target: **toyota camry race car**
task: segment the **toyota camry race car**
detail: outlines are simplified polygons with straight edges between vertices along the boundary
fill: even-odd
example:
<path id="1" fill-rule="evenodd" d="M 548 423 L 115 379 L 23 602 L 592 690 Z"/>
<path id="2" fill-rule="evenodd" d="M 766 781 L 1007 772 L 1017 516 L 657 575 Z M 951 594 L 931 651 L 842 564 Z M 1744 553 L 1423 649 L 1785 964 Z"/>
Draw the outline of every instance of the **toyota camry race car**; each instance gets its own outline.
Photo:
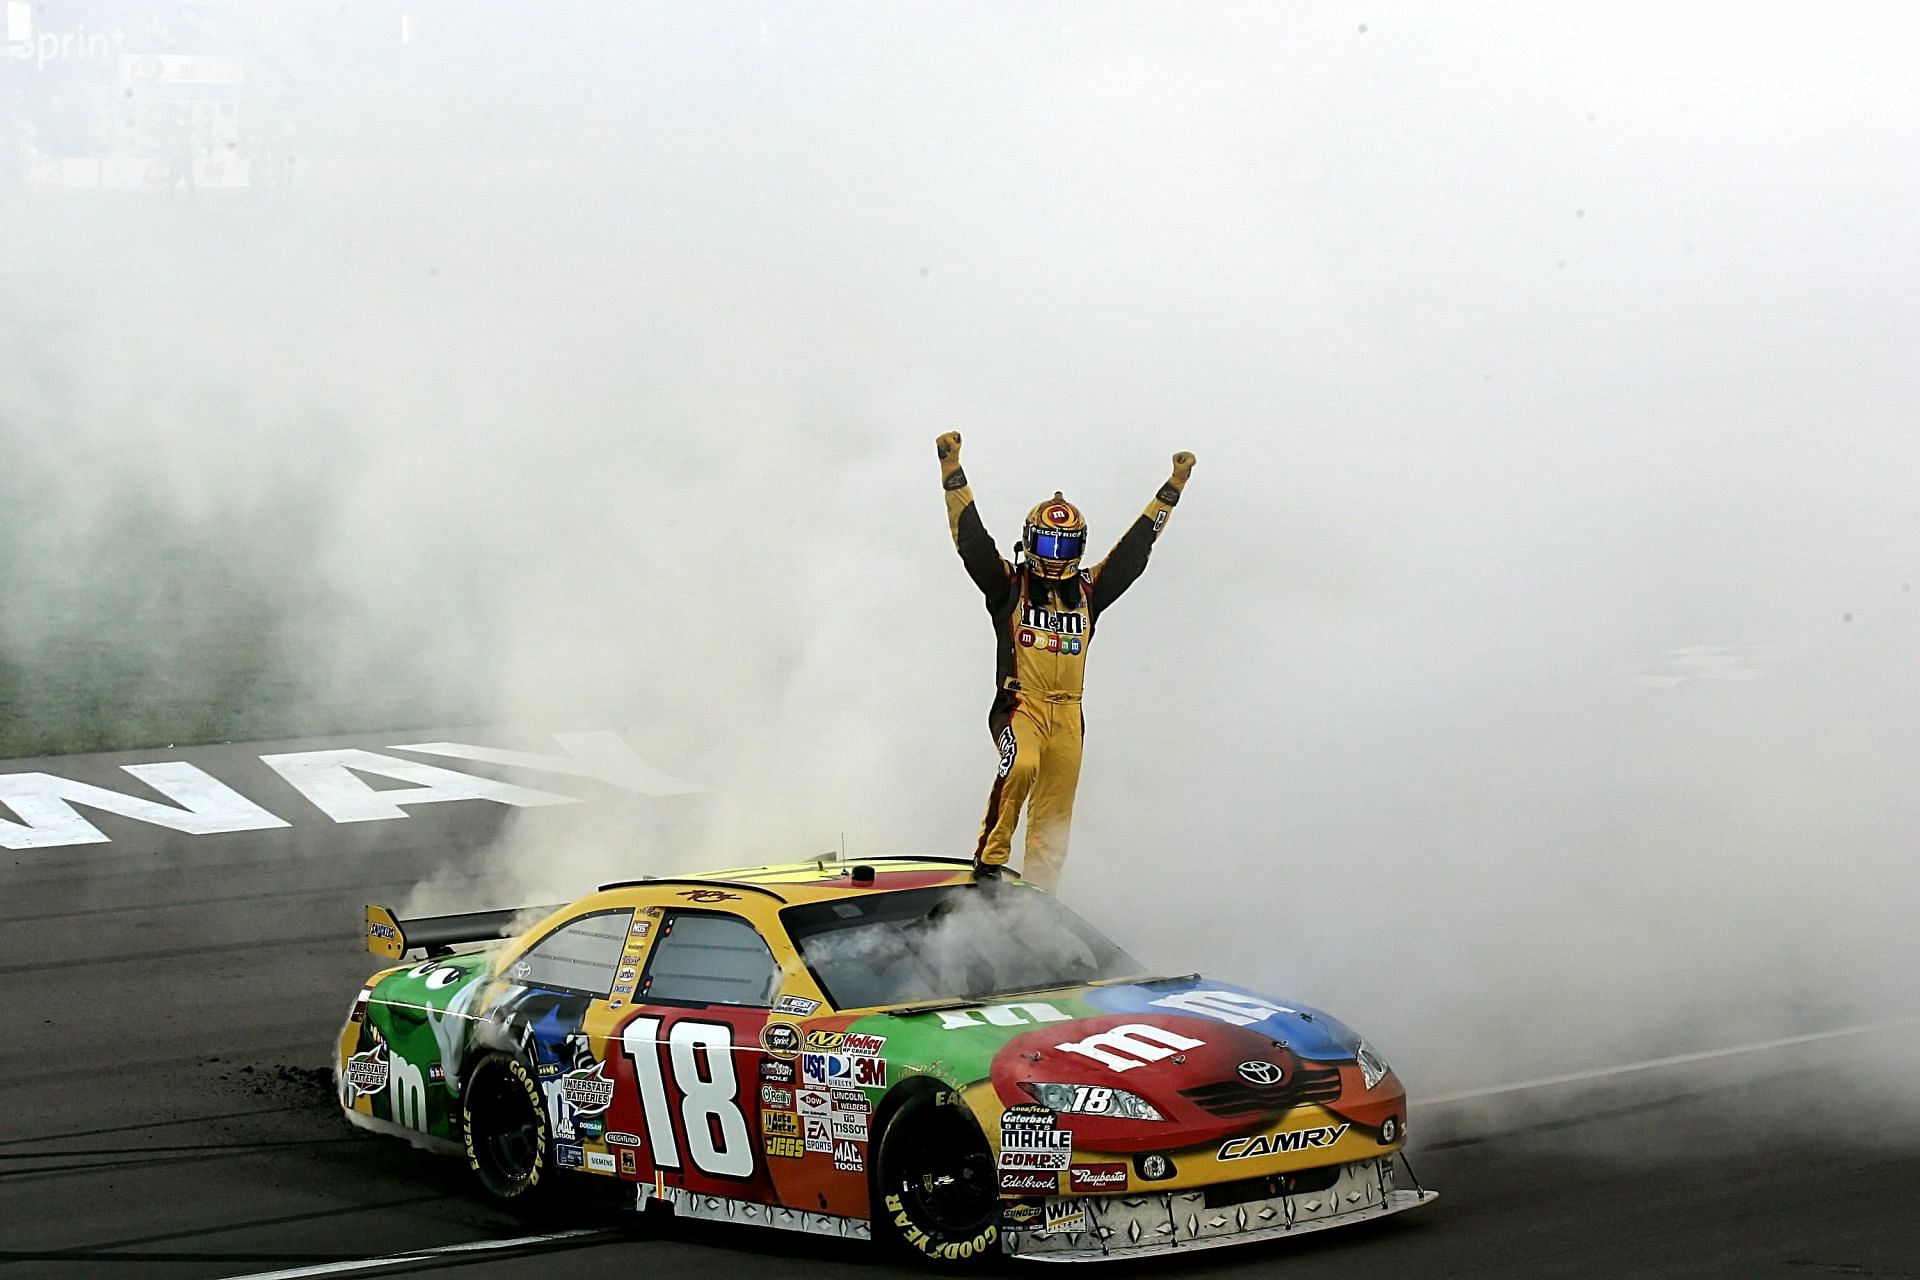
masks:
<path id="1" fill-rule="evenodd" d="M 1405 1091 L 1387 1065 L 1352 1031 L 1324 1013 L 1195 976 L 1155 977 L 1050 896 L 1014 878 L 975 881 L 969 863 L 880 857 L 857 865 L 828 861 L 609 885 L 566 906 L 401 921 L 381 906 L 367 908 L 368 949 L 395 962 L 417 949 L 425 958 L 374 975 L 356 998 L 338 1044 L 338 1097 L 352 1123 L 462 1155 L 486 1193 L 511 1207 L 534 1209 L 579 1186 L 564 1173 L 623 1180 L 639 1207 L 663 1201 L 679 1214 L 849 1237 L 889 1236 L 937 1262 L 997 1254 L 1070 1261 L 1147 1256 L 1266 1239 L 1369 1220 L 1428 1202 L 1435 1193 L 1395 1181 L 1407 1125 Z"/>

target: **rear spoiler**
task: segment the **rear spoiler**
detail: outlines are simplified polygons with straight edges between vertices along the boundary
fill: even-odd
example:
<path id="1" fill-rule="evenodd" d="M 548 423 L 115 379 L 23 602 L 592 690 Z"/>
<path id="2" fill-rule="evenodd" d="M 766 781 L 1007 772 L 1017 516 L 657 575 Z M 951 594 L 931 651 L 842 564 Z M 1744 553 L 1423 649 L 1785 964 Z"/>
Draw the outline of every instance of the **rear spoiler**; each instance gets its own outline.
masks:
<path id="1" fill-rule="evenodd" d="M 400 961 L 409 950 L 422 950 L 429 956 L 448 955 L 456 944 L 496 940 L 507 935 L 515 921 L 540 918 L 559 910 L 558 906 L 540 906 L 425 917 L 402 920 L 388 907 L 368 903 L 365 913 L 365 933 L 367 949 L 375 955 L 394 961 Z"/>

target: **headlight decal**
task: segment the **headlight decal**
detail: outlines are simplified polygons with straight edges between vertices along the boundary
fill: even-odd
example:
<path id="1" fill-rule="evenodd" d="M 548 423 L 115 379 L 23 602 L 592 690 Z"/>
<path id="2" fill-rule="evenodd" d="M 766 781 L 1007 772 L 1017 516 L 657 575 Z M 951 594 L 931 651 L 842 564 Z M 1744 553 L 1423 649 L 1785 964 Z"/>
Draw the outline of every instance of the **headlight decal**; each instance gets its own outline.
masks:
<path id="1" fill-rule="evenodd" d="M 1153 1105 L 1134 1093 L 1110 1087 L 1023 1081 L 1021 1086 L 1041 1104 L 1058 1113 L 1159 1122 L 1165 1118 Z"/>

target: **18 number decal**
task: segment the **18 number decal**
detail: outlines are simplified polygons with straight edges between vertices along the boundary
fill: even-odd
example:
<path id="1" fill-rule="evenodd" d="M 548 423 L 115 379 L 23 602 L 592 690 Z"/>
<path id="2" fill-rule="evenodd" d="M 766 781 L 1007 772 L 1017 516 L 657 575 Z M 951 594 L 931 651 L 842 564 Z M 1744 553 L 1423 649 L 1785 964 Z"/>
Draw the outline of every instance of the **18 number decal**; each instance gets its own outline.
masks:
<path id="1" fill-rule="evenodd" d="M 688 1020 L 676 1022 L 661 1045 L 659 1017 L 636 1017 L 622 1029 L 621 1047 L 633 1068 L 656 1167 L 681 1168 L 678 1132 L 683 1132 L 692 1162 L 701 1172 L 720 1177 L 747 1178 L 754 1173 L 755 1153 L 745 1118 L 738 1103 L 738 1084 L 732 1055 L 732 1029 L 726 1025 Z M 680 1126 L 677 1132 L 662 1066 L 662 1048 L 672 1067 L 674 1088 L 681 1094 Z M 700 1069 L 703 1055 L 707 1072 Z"/>

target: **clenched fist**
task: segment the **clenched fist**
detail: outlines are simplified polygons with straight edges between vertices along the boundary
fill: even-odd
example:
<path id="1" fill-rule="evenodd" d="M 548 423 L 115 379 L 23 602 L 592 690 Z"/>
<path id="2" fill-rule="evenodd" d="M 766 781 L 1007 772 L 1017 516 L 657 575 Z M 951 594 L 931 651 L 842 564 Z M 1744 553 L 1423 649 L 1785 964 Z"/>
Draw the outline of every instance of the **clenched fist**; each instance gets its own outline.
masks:
<path id="1" fill-rule="evenodd" d="M 943 462 L 953 459 L 957 459 L 962 443 L 960 432 L 948 432 L 939 436 L 936 441 L 939 459 Z"/>
<path id="2" fill-rule="evenodd" d="M 1184 483 L 1189 476 L 1196 462 L 1194 453 L 1183 451 L 1174 454 L 1172 458 L 1174 479 Z"/>

